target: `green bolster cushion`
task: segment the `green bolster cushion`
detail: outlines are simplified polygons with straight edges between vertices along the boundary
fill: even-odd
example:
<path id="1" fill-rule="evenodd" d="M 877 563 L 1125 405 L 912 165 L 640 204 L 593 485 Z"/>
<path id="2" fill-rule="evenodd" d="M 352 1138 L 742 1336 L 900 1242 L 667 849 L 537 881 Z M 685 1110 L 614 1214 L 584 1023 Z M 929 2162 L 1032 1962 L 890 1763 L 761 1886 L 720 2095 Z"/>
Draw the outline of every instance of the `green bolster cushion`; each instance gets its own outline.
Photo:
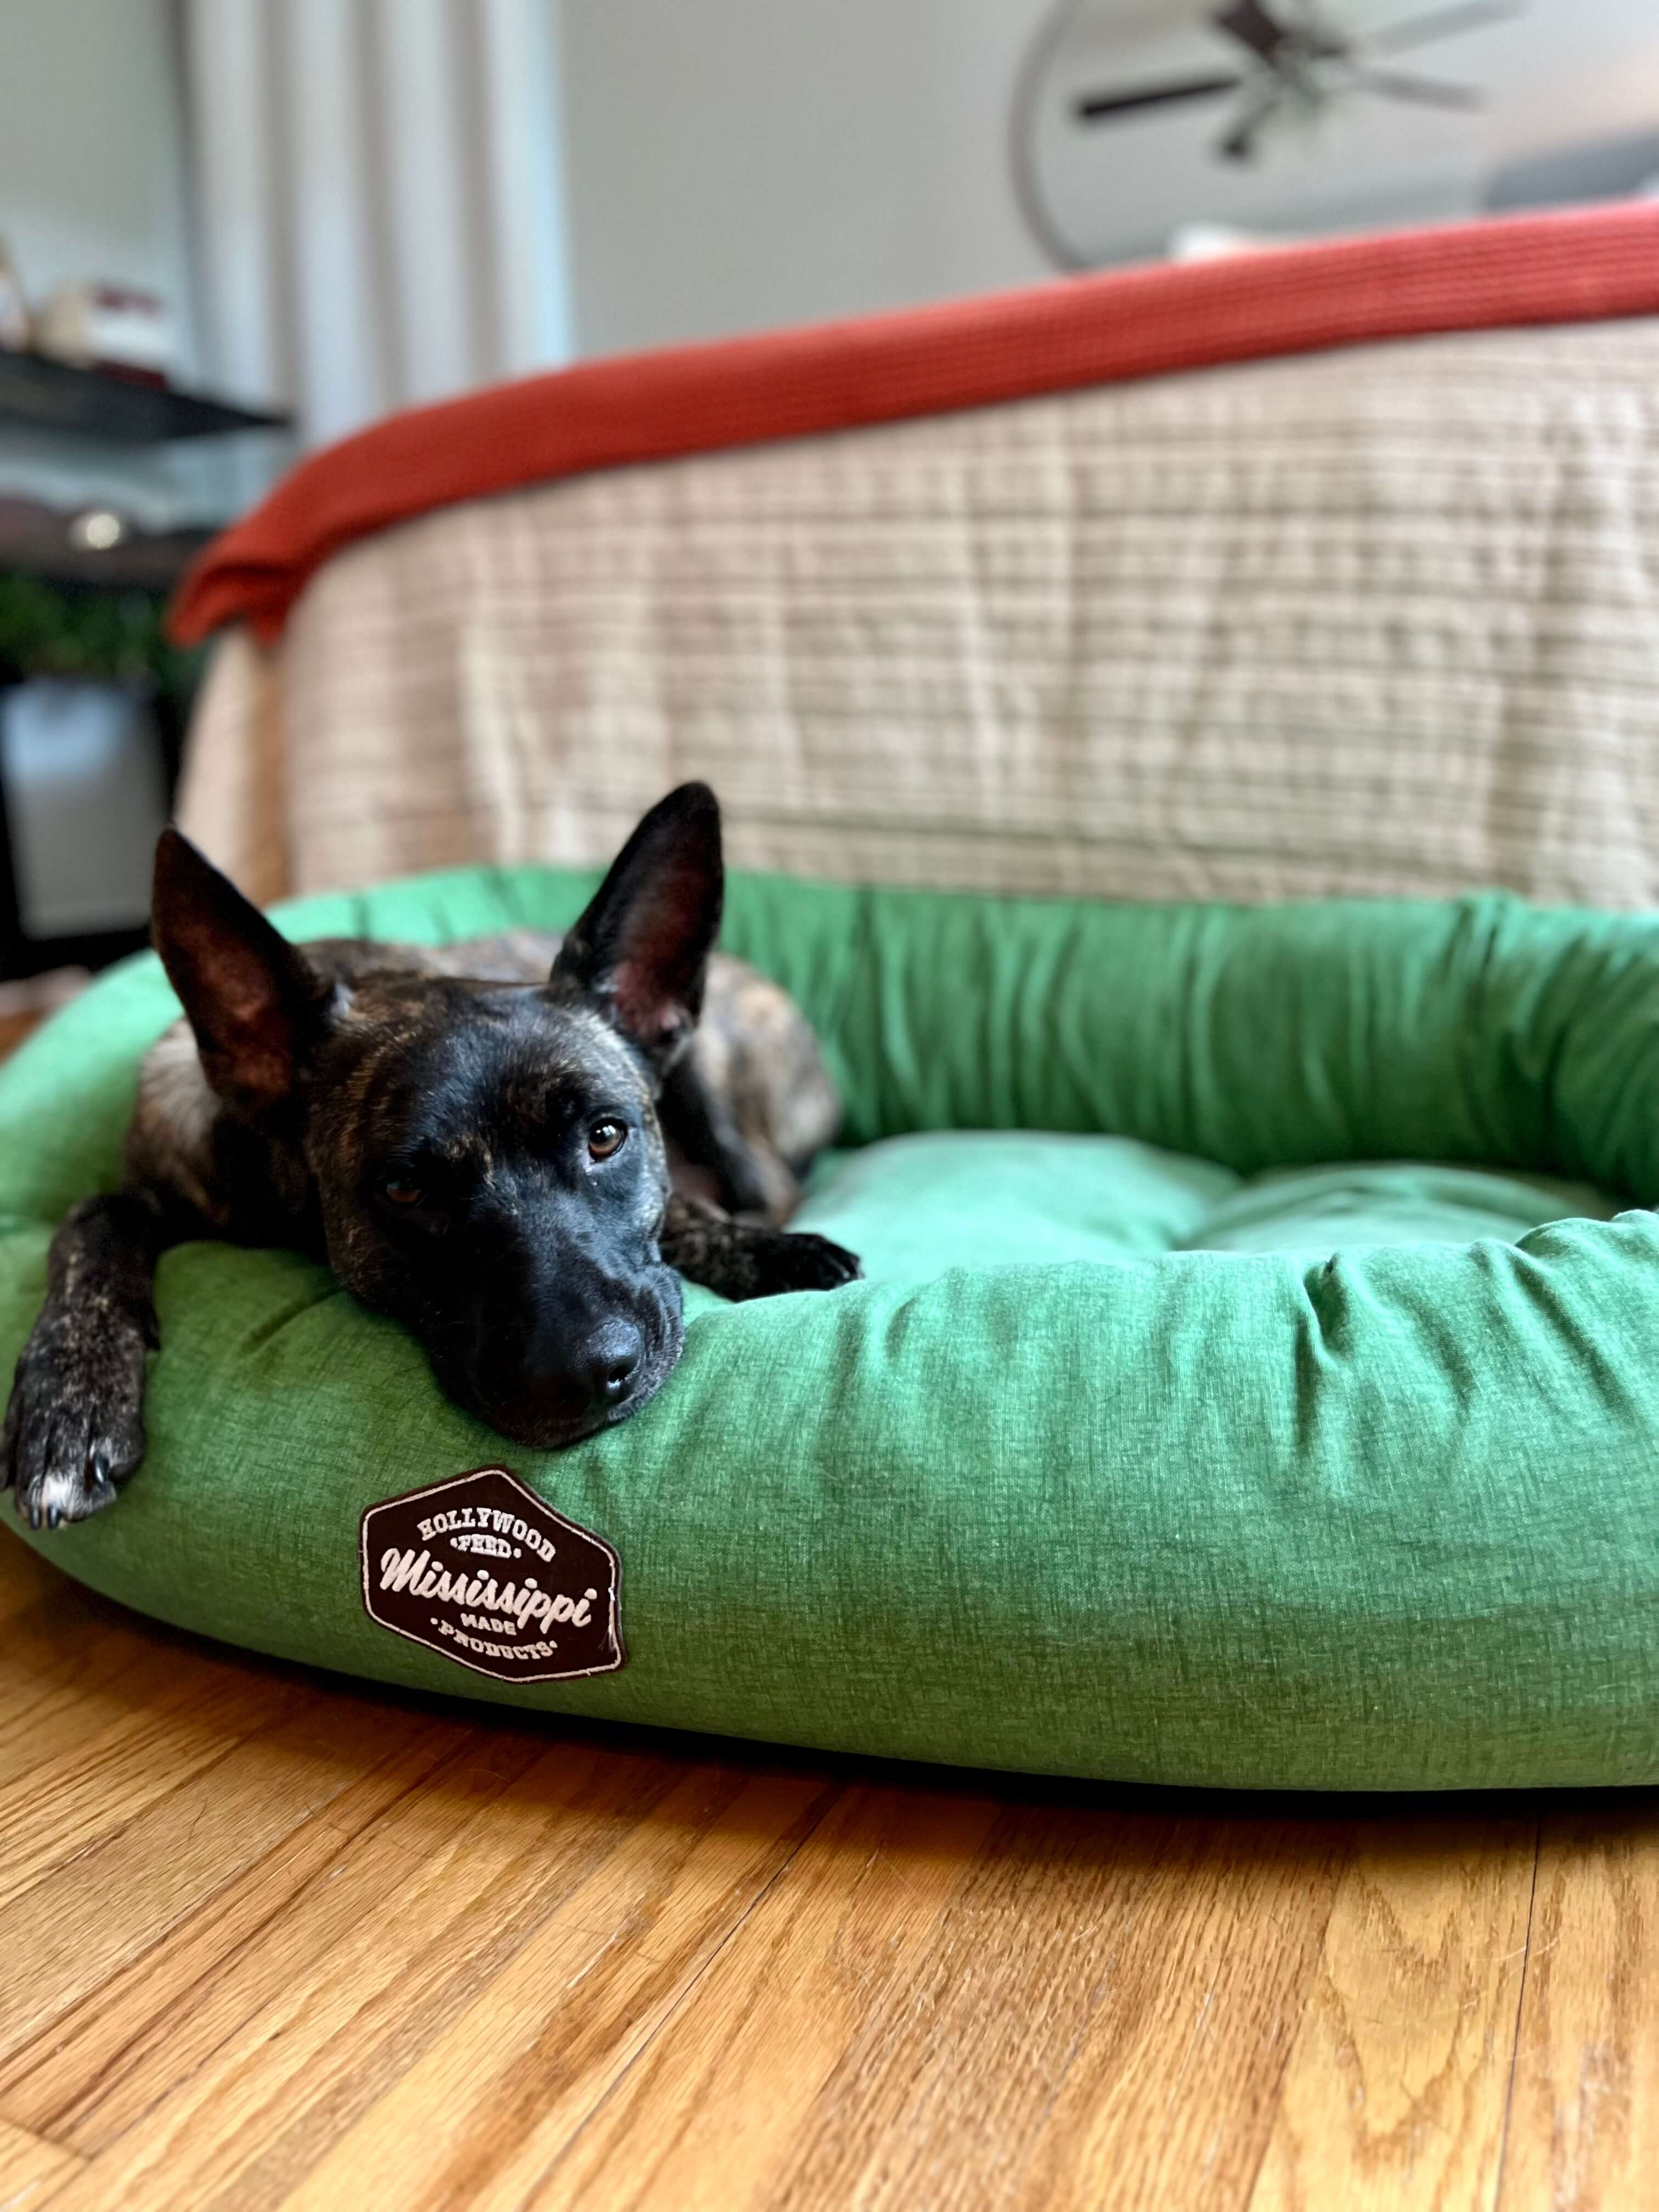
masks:
<path id="1" fill-rule="evenodd" d="M 683 1364 L 630 1423 L 556 1455 L 508 1446 L 441 1398 L 415 1344 L 297 1255 L 195 1243 L 161 1261 L 146 1462 L 112 1511 L 30 1541 L 72 1576 L 168 1621 L 267 1652 L 416 1687 L 600 1717 L 936 1760 L 1184 1784 L 1368 1789 L 1654 1783 L 1659 1771 L 1659 1232 L 1644 1206 L 1659 1195 L 1659 925 L 1645 918 L 1534 909 L 1507 897 L 1234 909 L 1017 901 L 831 888 L 750 877 L 732 882 L 725 940 L 793 990 L 824 1039 L 848 1107 L 842 1152 L 820 1166 L 802 1219 L 864 1253 L 867 1281 L 735 1307 L 690 1288 Z M 0 1358 L 7 1373 L 40 1306 L 51 1226 L 74 1199 L 113 1182 L 139 1056 L 176 1009 L 148 957 L 105 976 L 0 1071 Z M 456 872 L 287 908 L 290 933 L 435 939 L 569 922 L 594 877 L 527 869 Z"/>

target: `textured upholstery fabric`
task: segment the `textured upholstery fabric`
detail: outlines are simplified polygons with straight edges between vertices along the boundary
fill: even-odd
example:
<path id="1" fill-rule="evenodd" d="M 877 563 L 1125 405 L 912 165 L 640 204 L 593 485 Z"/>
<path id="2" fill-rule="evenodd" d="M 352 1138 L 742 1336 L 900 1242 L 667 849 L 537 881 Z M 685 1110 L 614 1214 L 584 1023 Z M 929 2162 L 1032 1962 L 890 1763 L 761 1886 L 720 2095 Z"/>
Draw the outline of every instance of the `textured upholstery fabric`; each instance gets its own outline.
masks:
<path id="1" fill-rule="evenodd" d="M 787 982 L 823 1034 L 848 1097 L 848 1158 L 825 1164 L 805 1218 L 868 1247 L 871 1279 L 833 1294 L 731 1306 L 693 1291 L 684 1361 L 651 1406 L 623 1428 L 556 1456 L 509 1449 L 439 1397 L 416 1346 L 295 1255 L 188 1245 L 163 1261 L 149 1461 L 114 1511 L 35 1541 L 70 1573 L 169 1620 L 255 1647 L 391 1680 L 603 1716 L 945 1760 L 1193 1783 L 1374 1789 L 1659 1780 L 1659 1230 L 1643 1206 L 1659 1195 L 1659 922 L 1527 907 L 1511 899 L 1249 908 L 1091 905 L 805 886 L 751 877 L 733 884 L 726 941 Z M 598 1679 L 507 1689 L 376 1626 L 359 1596 L 358 1518 L 368 1504 L 498 1462 L 620 1554 L 627 1667 Z M 15 1353 L 38 1305 L 51 1219 L 112 1173 L 138 1054 L 173 1009 L 148 959 L 104 979 L 0 1072 L 0 1359 Z M 312 902 L 288 917 L 296 933 L 441 937 L 570 919 L 592 878 L 527 870 L 460 874 Z"/>
<path id="2" fill-rule="evenodd" d="M 179 635 L 192 640 L 231 620 L 246 620 L 268 641 L 319 565 L 358 538 L 444 506 L 593 470 L 842 430 L 1188 368 L 1424 333 L 1601 319 L 1659 313 L 1659 212 L 1638 200 L 1305 244 L 1275 254 L 1172 266 L 1154 264 L 914 309 L 591 362 L 399 413 L 313 457 L 205 550 L 180 589 L 173 616 Z"/>
<path id="3" fill-rule="evenodd" d="M 261 899 L 471 861 L 600 862 L 665 788 L 695 774 L 720 792 L 734 863 L 838 878 L 1083 896 L 1242 899 L 1448 893 L 1500 884 L 1540 899 L 1628 908 L 1659 902 L 1659 320 L 1428 338 L 1210 370 L 550 483 L 445 508 L 347 546 L 314 575 L 272 653 L 237 633 L 221 647 L 192 737 L 181 811 L 186 830 Z"/>

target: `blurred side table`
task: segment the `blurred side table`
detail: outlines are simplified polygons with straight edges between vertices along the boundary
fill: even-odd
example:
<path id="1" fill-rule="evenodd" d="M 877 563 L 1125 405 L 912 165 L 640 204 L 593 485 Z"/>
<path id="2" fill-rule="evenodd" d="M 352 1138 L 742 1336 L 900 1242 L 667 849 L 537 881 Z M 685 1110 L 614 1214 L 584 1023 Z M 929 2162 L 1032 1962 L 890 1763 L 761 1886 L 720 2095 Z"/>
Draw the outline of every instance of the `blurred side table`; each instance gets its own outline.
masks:
<path id="1" fill-rule="evenodd" d="M 0 981 L 67 967 L 97 968 L 146 942 L 149 850 L 173 800 L 188 707 L 188 673 L 158 646 L 160 610 L 186 563 L 214 532 L 212 526 L 145 532 L 113 506 L 66 512 L 0 489 Z M 132 451 L 191 440 L 287 429 L 290 418 L 198 394 L 0 349 L 0 428 L 27 430 L 33 443 L 90 440 Z"/>

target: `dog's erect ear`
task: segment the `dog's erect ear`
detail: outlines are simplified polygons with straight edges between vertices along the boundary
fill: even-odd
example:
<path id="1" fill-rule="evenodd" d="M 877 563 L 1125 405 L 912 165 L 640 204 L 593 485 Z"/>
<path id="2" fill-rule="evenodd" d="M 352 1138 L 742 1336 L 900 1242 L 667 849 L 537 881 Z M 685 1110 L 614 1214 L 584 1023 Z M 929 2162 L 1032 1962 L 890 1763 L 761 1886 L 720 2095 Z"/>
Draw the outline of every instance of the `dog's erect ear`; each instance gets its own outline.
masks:
<path id="1" fill-rule="evenodd" d="M 176 830 L 163 830 L 155 852 L 151 935 L 190 1022 L 210 1085 L 230 1107 L 246 1115 L 258 1115 L 290 1095 L 301 1058 L 319 1031 L 330 994 L 326 984 L 254 906 Z"/>
<path id="2" fill-rule="evenodd" d="M 701 1011 L 707 965 L 719 928 L 724 894 L 719 805 L 708 787 L 694 781 L 676 788 L 644 817 L 612 865 L 596 896 L 563 941 L 550 980 L 570 981 L 599 1001 L 612 1024 L 664 1071 L 691 1035 Z"/>

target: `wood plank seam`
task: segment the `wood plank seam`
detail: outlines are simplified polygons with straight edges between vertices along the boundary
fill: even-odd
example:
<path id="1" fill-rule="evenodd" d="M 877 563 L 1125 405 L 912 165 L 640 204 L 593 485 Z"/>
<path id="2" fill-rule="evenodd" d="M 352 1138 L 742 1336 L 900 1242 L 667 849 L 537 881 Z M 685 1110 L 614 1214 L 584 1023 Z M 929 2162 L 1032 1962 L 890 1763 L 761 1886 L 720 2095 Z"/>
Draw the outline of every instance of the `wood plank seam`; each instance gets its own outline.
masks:
<path id="1" fill-rule="evenodd" d="M 11 1890 L 0 1870 L 0 1903 L 16 1905 L 47 1882 L 59 1880 L 90 1853 L 111 1847 L 151 1810 L 183 1790 L 198 1790 L 229 1759 L 291 1723 L 297 1712 L 303 1712 L 307 1698 L 275 1707 L 252 1728 L 227 1737 L 197 1765 L 184 1766 L 172 1788 L 134 1804 L 125 1815 L 84 1838 L 68 1856 L 41 1864 Z M 133 1752 L 133 1745 L 119 1742 L 86 1763 L 82 1777 L 95 1783 L 101 1759 L 112 1764 Z M 310 1704 L 318 1704 L 322 1698 L 310 1698 Z"/>
<path id="2" fill-rule="evenodd" d="M 1041 2117 L 1030 2129 L 1029 2148 L 1018 2170 L 1008 2176 L 1004 2201 L 1010 2204 L 1018 2203 L 1038 2160 L 1044 2137 L 1066 2091 L 1072 2069 L 1081 2061 L 1090 2038 L 1091 2021 L 1083 2021 L 1041 2106 Z M 1199 2014 L 1193 2023 L 1175 2082 L 1176 2087 L 1184 2080 L 1199 2045 L 1203 2027 L 1216 1995 L 1213 1987 L 1206 1993 Z M 1261 2148 L 1236 2198 L 1238 2207 L 1248 2207 L 1252 2202 L 1261 2169 L 1268 2154 L 1272 2130 L 1262 2129 Z M 1273 2077 L 1269 2110 L 1277 2111 L 1285 2077 L 1295 2051 L 1295 2033 L 1285 2035 L 1279 2064 Z M 1336 1882 L 1332 1883 L 1317 1929 L 1315 1949 L 1322 1945 L 1338 1893 Z"/>
<path id="3" fill-rule="evenodd" d="M 309 1832 L 321 1842 L 320 1878 L 325 1884 L 343 1857 L 373 1835 L 383 1820 L 429 1784 L 435 1774 L 460 1754 L 455 1735 L 434 1723 L 430 1757 L 422 1749 L 418 1772 L 356 1826 L 340 1822 L 338 1806 L 351 1787 L 336 1791 L 276 1832 L 251 1857 L 229 1863 L 212 1885 L 191 1900 L 180 1915 L 157 1927 L 150 1939 L 131 1954 L 104 1984 L 85 1990 L 45 2024 L 3 2070 L 28 2074 L 27 2054 L 63 2034 L 88 2008 L 102 2009 L 108 1990 L 143 1982 L 149 1962 L 161 1961 L 196 1928 L 210 1922 L 223 1902 L 259 1878 L 261 1871 L 278 1864 Z M 189 1987 L 198 1996 L 208 1996 L 257 1940 L 257 1929 L 241 1933 Z M 127 2040 L 101 2058 L 97 2078 L 106 2081 L 121 2059 L 145 2044 L 155 2033 L 155 2020 L 146 2017 Z M 258 1914 L 267 1935 L 295 1908 L 295 1894 L 279 1896 L 273 1909 Z M 367 1769 L 360 1781 L 407 1756 L 406 1747 Z M 29 2122 L 40 2132 L 58 2136 L 52 2124 L 37 2118 Z M 208 1814 L 199 1807 L 191 1823 L 192 1833 Z M 314 1872 L 301 1887 L 313 1888 L 319 1877 Z M 198 2054 L 198 2067 L 211 2054 Z"/>
<path id="4" fill-rule="evenodd" d="M 199 1765 L 181 1774 L 171 1789 L 162 1791 L 158 1797 L 134 1808 L 131 1814 L 89 1838 L 63 1860 L 52 1864 L 17 1890 L 7 1902 L 21 1902 L 47 1882 L 59 1879 L 94 1850 L 115 1843 L 149 1812 L 181 1791 L 198 1788 L 229 1759 L 295 1718 L 295 1708 L 285 1706 L 257 1726 L 225 1741 L 222 1747 Z M 174 1922 L 156 1940 L 162 1940 L 179 1924 Z"/>
<path id="5" fill-rule="evenodd" d="M 623 2087 L 635 2068 L 644 2060 L 696 1995 L 707 1976 L 740 1936 L 756 1911 L 764 1903 L 846 1794 L 846 1782 L 824 1796 L 819 1814 L 802 1832 L 794 1847 L 752 1899 L 722 1940 L 712 1950 L 652 2033 L 647 2035 L 562 2142 L 549 2163 L 539 2171 L 526 2195 L 527 2202 L 540 2193 L 556 2166 L 561 2164 L 589 2127 Z"/>
<path id="6" fill-rule="evenodd" d="M 1249 2169 L 1248 2177 L 1237 2201 L 1241 2207 L 1249 2207 L 1254 2202 L 1261 2182 L 1262 2172 L 1273 2148 L 1273 2130 L 1270 2126 L 1261 2129 L 1260 2147 Z M 1297 2051 L 1297 2036 L 1294 2031 L 1283 2037 L 1282 2054 L 1273 2078 L 1270 2109 L 1275 2114 L 1282 2108 L 1285 2081 Z M 1327 1901 L 1318 1941 L 1322 1950 L 1337 1903 L 1338 1886 L 1334 1884 Z M 1352 1838 L 1348 1848 L 1351 1859 L 1356 1844 Z M 1304 1998 L 1304 2010 L 1312 1999 L 1310 1991 Z"/>
<path id="7" fill-rule="evenodd" d="M 331 1807 L 325 1805 L 289 1830 L 247 1864 L 230 1867 L 222 1882 L 192 1905 L 184 1917 L 158 1930 L 152 1942 L 125 1963 L 120 1972 L 123 1978 L 142 1974 L 145 1961 L 164 1951 L 191 1922 L 210 1911 L 225 1893 L 239 1883 L 257 1876 L 260 1868 L 276 1859 L 300 1831 L 314 1823 L 329 1828 Z M 346 1850 L 369 1836 L 455 1753 L 453 1744 L 434 1745 L 431 1763 L 359 1828 L 337 1830 L 337 1847 L 313 1881 L 327 1879 L 327 1872 Z M 216 1980 L 226 1974 L 295 1907 L 293 1896 L 278 1896 L 265 1916 L 251 1926 L 214 1964 L 206 1979 Z M 110 2067 L 118 2067 L 151 2033 L 153 2024 L 145 2024 L 109 2055 Z M 176 2080 L 159 2081 L 153 2106 L 178 2086 Z M 71 2154 L 70 2147 L 59 2144 L 52 2128 L 35 2128 L 38 2136 Z M 192 2074 L 210 2062 L 217 2045 L 201 2052 Z M 50 2037 L 58 2023 L 48 2023 L 33 2040 L 38 2044 Z M 200 1980 L 173 2000 L 175 2006 L 204 1985 Z M 0 2118 L 15 2123 L 9 2106 L 0 2100 Z M 226 2028 L 226 2040 L 236 2033 L 234 2025 Z M 191 1786 L 193 1778 L 178 1785 L 181 1790 Z M 246 1741 L 252 1741 L 264 1731 L 257 1730 Z"/>
<path id="8" fill-rule="evenodd" d="M 339 2141 L 422 2068 L 435 2039 L 463 2059 L 472 2046 L 460 2022 L 470 2012 L 489 2034 L 489 1993 L 548 1930 L 556 1960 L 574 1925 L 599 1926 L 625 1950 L 632 1917 L 599 1910 L 580 1890 L 620 1864 L 630 1892 L 644 1881 L 647 1909 L 667 1902 L 682 1861 L 714 1839 L 702 1869 L 701 1918 L 714 1907 L 723 1932 L 732 1843 L 742 1857 L 775 1865 L 770 1824 L 745 1814 L 750 1788 L 738 1768 L 731 1786 L 710 1786 L 708 1765 L 616 1756 L 596 1738 L 584 1747 L 574 1780 L 569 1745 L 519 1730 L 514 1763 L 465 1753 L 473 1765 L 459 1827 L 453 1807 L 413 1818 L 423 1838 L 416 1864 L 407 1837 L 389 1854 L 358 1851 L 362 1911 L 336 1923 L 310 1910 L 328 1890 L 328 1876 L 313 1876 L 302 1918 L 313 1923 L 293 1972 L 274 1954 L 248 1987 L 229 1993 L 239 2026 L 228 2045 L 214 2019 L 211 2058 L 192 2050 L 185 2069 L 159 2045 L 153 2057 L 169 2070 L 162 2100 L 130 2098 L 118 2128 L 99 2122 L 76 2145 L 94 2150 L 85 2182 L 70 2188 L 70 2203 L 158 2208 L 185 2202 L 274 2212 L 293 2195 L 311 2203 L 307 2175 L 334 2156 Z M 780 1792 L 760 1790 L 755 1804 L 787 1819 L 780 1849 L 796 1850 L 801 1808 L 808 1833 L 822 1816 L 823 1790 L 797 1779 Z M 382 1910 L 405 1932 L 410 1958 L 363 1982 L 357 1968 L 382 1956 L 373 1923 Z M 419 1936 L 428 1912 L 404 1892 L 411 1868 L 433 1899 L 462 1899 L 436 1947 Z M 501 2016 L 510 2041 L 543 2002 L 546 1960 L 540 1978 L 523 1984 Z M 550 1912 L 546 1870 L 549 1816 L 572 1831 Z M 477 1921 L 476 1906 L 485 1888 L 511 1903 L 514 1928 Z M 466 2134 L 434 2138 L 424 2109 L 412 2136 L 442 2156 Z M 410 1961 L 439 1954 L 430 1975 L 406 2009 Z M 337 2172 L 314 2200 L 331 2208 L 350 2191 Z M 561 2115 L 562 2128 L 574 2124 L 586 2099 Z M 379 1859 L 376 1881 L 364 1887 L 364 1869 Z M 206 1984 L 204 2001 L 219 2007 L 217 1984 Z M 489 1881 L 476 1880 L 481 1849 Z"/>
<path id="9" fill-rule="evenodd" d="M 1534 1861 L 1520 1984 L 1516 2008 L 1515 2027 L 1497 2164 L 1491 2203 L 1495 2210 L 1503 2205 L 1510 2126 L 1526 2009 L 1528 1977 L 1532 1963 L 1533 1936 L 1541 1849 L 1543 1822 L 1541 1814 L 1534 1825 Z"/>
<path id="10" fill-rule="evenodd" d="M 709 1942 L 718 1939 L 759 1882 L 817 1825 L 823 1800 L 841 1794 L 837 1779 L 739 1765 L 659 1762 L 650 1803 L 615 1844 L 567 1861 L 556 1905 L 495 1969 L 414 2027 L 416 2033 L 380 2042 L 369 2065 L 334 2066 L 335 2088 L 324 2106 L 310 2102 L 268 2135 L 265 2150 L 234 2174 L 234 2192 L 204 2197 L 223 2212 L 278 2212 L 279 2205 L 330 2212 L 351 2194 L 358 2172 L 372 2170 L 385 2203 L 414 2206 L 518 2205 L 526 2201 L 519 2183 L 560 2146 L 617 2066 L 626 2066 Z M 429 2114 L 451 2110 L 459 2102 L 495 2116 L 469 2151 L 467 2128 L 434 2137 Z M 640 1761 L 600 1755 L 594 1773 L 623 1779 Z M 582 1972 L 570 1979 L 571 1936 L 581 1931 Z M 593 1990 L 592 2000 L 571 2008 L 568 1996 L 579 1982 Z"/>
<path id="11" fill-rule="evenodd" d="M 1475 1814 L 1440 1812 L 1414 1820 L 1390 1815 L 1361 1823 L 1355 1856 L 1340 1888 L 1288 2071 L 1279 2083 L 1276 2117 L 1249 2212 L 1318 2212 L 1333 2203 L 1362 2212 L 1492 2212 L 1505 2109 L 1516 2063 L 1521 1990 L 1539 1861 L 1539 1820 L 1500 1808 Z"/>
<path id="12" fill-rule="evenodd" d="M 36 2212 L 82 2172 L 84 2160 L 52 2143 L 37 2134 L 0 2122 L 0 2212 Z"/>

